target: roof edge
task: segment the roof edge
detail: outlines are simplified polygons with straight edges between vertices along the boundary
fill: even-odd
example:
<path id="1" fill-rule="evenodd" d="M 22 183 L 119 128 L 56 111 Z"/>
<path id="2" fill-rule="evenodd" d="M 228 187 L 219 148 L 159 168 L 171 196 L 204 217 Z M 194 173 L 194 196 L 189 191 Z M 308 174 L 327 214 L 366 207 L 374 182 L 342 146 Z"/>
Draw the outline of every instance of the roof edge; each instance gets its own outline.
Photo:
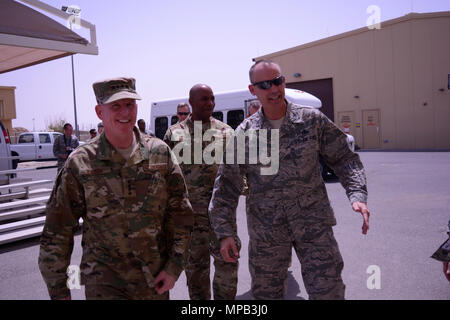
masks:
<path id="1" fill-rule="evenodd" d="M 35 65 L 49 61 L 55 60 L 61 58 L 72 55 L 69 53 L 66 53 L 62 54 L 54 56 L 36 61 L 34 61 L 31 63 L 24 65 L 19 66 L 9 69 L 0 71 L 0 74 L 6 73 L 8 72 L 17 70 Z"/>
<path id="2" fill-rule="evenodd" d="M 85 45 L 81 44 L 71 43 L 63 41 L 49 40 L 29 37 L 13 35 L 5 34 L 0 33 L 0 45 L 8 44 L 9 45 L 13 44 L 14 46 L 49 50 L 58 51 L 66 51 L 72 54 L 79 53 L 85 54 L 98 55 L 98 47 L 95 45 L 89 43 Z"/>
<path id="3" fill-rule="evenodd" d="M 300 49 L 304 49 L 325 43 L 337 40 L 365 32 L 371 31 L 375 31 L 378 29 L 370 29 L 366 26 L 360 28 L 342 33 L 325 38 L 317 40 L 310 42 L 286 49 L 253 58 L 252 61 L 256 61 L 286 54 L 296 51 Z M 380 28 L 391 26 L 400 23 L 412 20 L 419 19 L 426 19 L 444 17 L 450 17 L 450 11 L 439 11 L 437 12 L 421 13 L 417 13 L 413 12 L 400 17 L 389 20 L 384 21 L 380 23 Z"/>

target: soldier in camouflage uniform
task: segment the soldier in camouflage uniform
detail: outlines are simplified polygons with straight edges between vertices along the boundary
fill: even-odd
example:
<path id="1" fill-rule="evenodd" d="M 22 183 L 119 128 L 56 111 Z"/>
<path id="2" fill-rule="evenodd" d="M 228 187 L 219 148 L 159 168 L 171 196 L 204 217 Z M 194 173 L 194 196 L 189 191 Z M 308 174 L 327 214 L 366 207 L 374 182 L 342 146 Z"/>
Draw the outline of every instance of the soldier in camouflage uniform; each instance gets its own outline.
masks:
<path id="1" fill-rule="evenodd" d="M 449 282 L 450 282 L 450 220 L 449 220 L 447 228 L 447 233 L 449 237 L 438 249 L 431 257 L 439 261 L 443 262 L 443 269 L 444 275 Z"/>
<path id="2" fill-rule="evenodd" d="M 336 222 L 319 169 L 319 153 L 323 156 L 327 163 L 338 175 L 352 204 L 352 208 L 363 215 L 363 234 L 367 233 L 369 226 L 369 212 L 366 205 L 367 197 L 366 178 L 358 155 L 352 152 L 347 144 L 346 137 L 326 116 L 316 109 L 293 104 L 284 99 L 285 80 L 278 65 L 270 61 L 260 61 L 250 68 L 250 90 L 262 104 L 262 109 L 242 123 L 236 130 L 233 155 L 237 155 L 239 134 L 252 131 L 259 136 L 264 128 L 270 136 L 279 134 L 279 139 L 269 140 L 268 151 L 272 150 L 274 143 L 279 142 L 278 160 L 273 153 L 271 161 L 279 161 L 279 166 L 270 174 L 263 174 L 261 160 L 256 164 L 227 162 L 219 167 L 209 211 L 211 224 L 217 236 L 221 241 L 221 252 L 226 261 L 237 261 L 229 253 L 238 254 L 233 238 L 235 234 L 233 227 L 235 220 L 234 213 L 243 185 L 243 177 L 248 176 L 247 222 L 249 233 L 249 265 L 252 281 L 252 292 L 255 299 L 284 299 L 287 274 L 293 246 L 301 263 L 303 280 L 310 299 L 344 299 L 345 288 L 341 276 L 343 261 L 331 228 Z M 246 159 L 249 159 L 249 139 L 245 140 Z"/>
<path id="3" fill-rule="evenodd" d="M 237 291 L 237 277 L 238 265 L 233 263 L 226 263 L 220 255 L 220 245 L 211 229 L 208 214 L 208 208 L 219 164 L 222 160 L 223 148 L 227 138 L 232 137 L 233 131 L 231 127 L 211 116 L 215 104 L 212 89 L 205 85 L 196 85 L 191 89 L 189 101 L 192 107 L 192 114 L 185 120 L 170 127 L 165 135 L 164 140 L 172 149 L 177 157 L 188 187 L 190 201 L 193 207 L 195 220 L 186 272 L 190 298 L 194 300 L 211 300 L 210 277 L 210 255 L 214 256 L 215 273 L 213 283 L 213 289 L 214 299 L 234 299 Z M 206 164 L 203 154 L 207 147 L 217 142 L 219 154 L 213 156 L 217 156 L 218 161 L 211 164 Z M 206 132 L 212 133 L 212 142 L 201 139 Z M 231 225 L 235 233 L 237 232 L 236 224 Z M 196 160 L 195 152 L 200 151 Z M 190 152 L 190 156 L 180 153 Z"/>
<path id="4" fill-rule="evenodd" d="M 169 292 L 184 267 L 193 219 L 193 212 L 187 196 L 187 190 L 181 170 L 169 147 L 159 139 L 141 135 L 135 126 L 137 107 L 135 100 L 140 99 L 135 90 L 135 80 L 131 78 L 119 78 L 98 82 L 93 85 L 97 100 L 96 113 L 103 121 L 105 129 L 99 137 L 83 145 L 73 152 L 58 175 L 46 211 L 46 221 L 41 240 L 39 266 L 52 299 L 70 299 L 70 292 L 66 285 L 66 271 L 69 265 L 74 241 L 73 237 L 79 225 L 79 218 L 83 219 L 81 275 L 81 284 L 85 285 L 86 299 L 169 299 Z"/>

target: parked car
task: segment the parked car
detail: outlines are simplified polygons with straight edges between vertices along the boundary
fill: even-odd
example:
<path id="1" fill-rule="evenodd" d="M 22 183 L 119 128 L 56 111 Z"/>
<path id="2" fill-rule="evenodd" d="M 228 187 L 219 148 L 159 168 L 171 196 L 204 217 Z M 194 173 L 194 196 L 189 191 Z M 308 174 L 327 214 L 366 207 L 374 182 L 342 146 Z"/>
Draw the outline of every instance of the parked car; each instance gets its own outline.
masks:
<path id="1" fill-rule="evenodd" d="M 18 144 L 10 144 L 11 155 L 19 157 L 19 161 L 42 160 L 49 160 L 56 159 L 53 153 L 53 144 L 57 136 L 61 136 L 63 133 L 53 132 L 26 132 L 20 134 L 18 138 Z"/>

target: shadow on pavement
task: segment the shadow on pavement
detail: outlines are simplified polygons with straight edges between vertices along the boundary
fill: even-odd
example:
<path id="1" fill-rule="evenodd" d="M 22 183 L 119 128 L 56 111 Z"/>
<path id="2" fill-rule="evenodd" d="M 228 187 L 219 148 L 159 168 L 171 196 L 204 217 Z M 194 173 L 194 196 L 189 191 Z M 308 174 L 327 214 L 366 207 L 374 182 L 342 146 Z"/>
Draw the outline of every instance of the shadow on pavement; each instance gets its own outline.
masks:
<path id="1" fill-rule="evenodd" d="M 0 254 L 14 251 L 31 247 L 39 245 L 40 237 L 33 237 L 35 238 L 31 238 L 19 241 L 6 244 L 0 246 Z"/>
<path id="2" fill-rule="evenodd" d="M 300 287 L 298 283 L 292 274 L 292 271 L 288 271 L 287 291 L 286 293 L 285 300 L 305 300 L 303 297 L 299 296 L 300 292 Z M 236 300 L 253 300 L 253 296 L 252 295 L 251 290 L 250 290 L 238 296 L 236 296 Z"/>

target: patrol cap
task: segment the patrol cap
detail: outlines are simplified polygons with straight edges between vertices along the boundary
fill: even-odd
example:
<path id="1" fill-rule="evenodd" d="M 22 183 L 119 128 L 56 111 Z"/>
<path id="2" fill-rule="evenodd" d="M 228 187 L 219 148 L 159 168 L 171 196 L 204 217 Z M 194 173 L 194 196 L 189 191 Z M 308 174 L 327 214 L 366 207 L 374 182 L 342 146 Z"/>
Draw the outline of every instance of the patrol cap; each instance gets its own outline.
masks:
<path id="1" fill-rule="evenodd" d="M 122 99 L 130 99 L 141 100 L 141 97 L 137 94 L 135 86 L 136 79 L 132 78 L 128 78 L 122 77 L 120 78 L 116 78 L 108 79 L 94 83 L 93 87 L 96 98 L 98 104 L 106 104 Z"/>

